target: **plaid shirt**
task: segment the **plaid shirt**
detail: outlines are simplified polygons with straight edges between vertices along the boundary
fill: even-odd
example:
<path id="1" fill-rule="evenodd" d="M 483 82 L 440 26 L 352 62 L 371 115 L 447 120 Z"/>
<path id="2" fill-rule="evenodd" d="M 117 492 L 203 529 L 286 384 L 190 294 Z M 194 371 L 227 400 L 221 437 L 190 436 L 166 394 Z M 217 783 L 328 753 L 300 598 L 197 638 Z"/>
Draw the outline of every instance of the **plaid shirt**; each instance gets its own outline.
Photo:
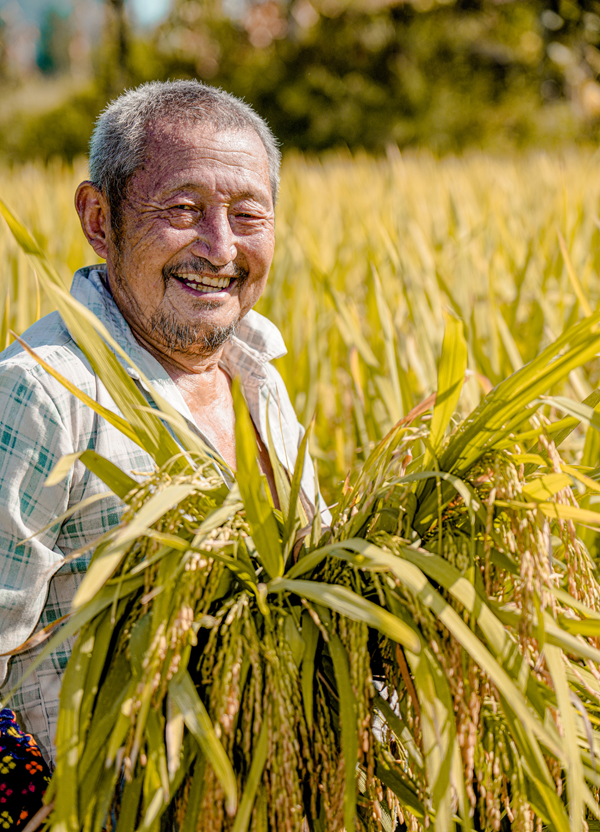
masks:
<path id="1" fill-rule="evenodd" d="M 123 506 L 118 498 L 110 494 L 73 514 L 70 518 L 22 544 L 19 543 L 82 500 L 107 491 L 105 485 L 78 461 L 62 484 L 44 488 L 45 479 L 61 457 L 90 447 L 136 477 L 155 469 L 152 458 L 63 387 L 15 343 L 0 355 L 0 654 L 13 649 L 26 640 L 36 628 L 44 627 L 66 613 L 89 562 L 89 553 L 64 564 L 65 558 L 119 522 Z M 286 352 L 280 333 L 271 322 L 252 310 L 240 323 L 236 334 L 225 346 L 221 365 L 231 375 L 239 374 L 251 416 L 263 441 L 267 444 L 267 411 L 278 458 L 288 470 L 293 470 L 303 430 L 299 425 L 280 374 L 268 363 Z M 85 267 L 75 274 L 71 290 L 73 296 L 93 312 L 166 400 L 194 425 L 193 418 L 181 394 L 161 364 L 137 343 L 107 288 L 104 266 Z M 23 684 L 11 702 L 27 730 L 34 735 L 48 761 L 52 760 L 60 684 L 72 645 L 68 640 L 45 660 Z M 97 402 L 116 412 L 115 404 L 73 339 L 56 311 L 39 321 L 24 333 L 23 339 L 52 366 Z M 5 690 L 11 689 L 42 648 L 34 648 L 11 659 Z M 307 457 L 302 482 L 305 495 L 314 503 L 314 471 Z M 6 671 L 6 659 L 0 659 L 0 684 Z M 129 367 L 127 371 L 139 383 L 138 375 Z"/>

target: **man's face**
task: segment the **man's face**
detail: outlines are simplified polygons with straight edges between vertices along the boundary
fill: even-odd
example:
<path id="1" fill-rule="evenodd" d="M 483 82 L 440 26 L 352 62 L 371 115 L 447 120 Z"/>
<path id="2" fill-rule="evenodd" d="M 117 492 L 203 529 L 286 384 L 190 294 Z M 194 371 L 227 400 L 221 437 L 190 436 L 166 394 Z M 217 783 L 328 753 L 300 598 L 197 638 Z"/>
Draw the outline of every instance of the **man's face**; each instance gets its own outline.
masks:
<path id="1" fill-rule="evenodd" d="M 110 233 L 107 242 L 107 262 L 109 281 L 117 303 L 135 333 L 162 353 L 189 355 L 210 355 L 229 337 L 238 321 L 254 306 L 264 289 L 272 259 L 274 243 L 274 213 L 266 151 L 259 137 L 252 130 L 216 132 L 210 125 L 159 123 L 150 129 L 145 164 L 130 179 L 122 207 L 122 217 L 117 238 Z"/>

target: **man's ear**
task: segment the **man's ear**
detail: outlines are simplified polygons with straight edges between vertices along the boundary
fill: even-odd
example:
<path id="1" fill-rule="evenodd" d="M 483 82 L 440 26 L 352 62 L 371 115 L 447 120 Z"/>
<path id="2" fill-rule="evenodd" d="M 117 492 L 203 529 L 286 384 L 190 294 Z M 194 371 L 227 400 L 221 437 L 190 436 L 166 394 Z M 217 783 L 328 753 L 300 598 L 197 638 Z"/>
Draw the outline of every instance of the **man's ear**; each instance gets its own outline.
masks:
<path id="1" fill-rule="evenodd" d="M 78 186 L 75 196 L 75 206 L 80 219 L 83 232 L 93 249 L 101 258 L 106 259 L 108 254 L 109 214 L 107 202 L 102 193 L 89 181 L 84 181 Z"/>

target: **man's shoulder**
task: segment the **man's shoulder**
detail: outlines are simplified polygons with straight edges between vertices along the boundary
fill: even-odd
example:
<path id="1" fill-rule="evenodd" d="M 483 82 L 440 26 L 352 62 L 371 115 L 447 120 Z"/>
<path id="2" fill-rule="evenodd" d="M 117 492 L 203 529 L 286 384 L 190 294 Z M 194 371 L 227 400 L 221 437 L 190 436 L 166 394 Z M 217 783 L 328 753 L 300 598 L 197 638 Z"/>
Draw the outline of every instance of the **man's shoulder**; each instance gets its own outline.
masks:
<path id="1" fill-rule="evenodd" d="M 87 363 L 81 351 L 73 339 L 58 312 L 53 312 L 40 319 L 23 333 L 21 338 L 39 357 L 64 375 L 67 367 L 71 368 L 67 375 L 74 382 L 79 370 L 87 375 Z M 27 352 L 18 341 L 14 342 L 0 353 L 0 380 L 5 374 L 14 373 L 31 374 L 41 380 L 53 380 L 34 357 Z"/>

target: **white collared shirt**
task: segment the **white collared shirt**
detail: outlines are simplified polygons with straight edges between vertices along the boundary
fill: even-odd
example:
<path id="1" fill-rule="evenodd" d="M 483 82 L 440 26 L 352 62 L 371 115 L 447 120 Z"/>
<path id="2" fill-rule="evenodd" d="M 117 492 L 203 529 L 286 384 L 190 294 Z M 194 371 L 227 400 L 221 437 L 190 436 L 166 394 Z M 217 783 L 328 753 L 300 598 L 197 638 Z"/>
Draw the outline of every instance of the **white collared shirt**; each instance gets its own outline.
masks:
<path id="1" fill-rule="evenodd" d="M 18 544 L 81 501 L 106 490 L 106 486 L 77 461 L 64 482 L 46 489 L 43 482 L 61 456 L 91 448 L 137 478 L 156 467 L 151 457 L 63 387 L 16 343 L 0 354 L 0 654 L 13 649 L 26 640 L 35 629 L 47 625 L 69 611 L 71 602 L 87 568 L 90 552 L 65 564 L 65 558 L 118 523 L 123 507 L 119 499 L 111 495 L 76 512 L 71 518 L 20 545 Z M 285 346 L 276 325 L 252 310 L 242 319 L 235 334 L 224 347 L 221 364 L 229 376 L 238 376 L 254 425 L 266 446 L 268 417 L 277 458 L 292 473 L 303 433 L 280 375 L 269 361 L 285 354 Z M 180 391 L 161 364 L 137 342 L 107 288 L 104 266 L 94 266 L 76 271 L 70 293 L 93 312 L 160 394 L 197 429 Z M 23 684 L 9 706 L 16 710 L 26 730 L 33 734 L 48 761 L 52 760 L 60 684 L 72 645 L 69 640 L 47 658 Z M 57 312 L 40 320 L 22 335 L 37 354 L 97 402 L 118 413 L 117 407 L 77 345 Z M 11 689 L 40 651 L 35 648 L 13 658 L 4 690 Z M 307 455 L 301 483 L 306 498 L 315 504 L 314 468 Z M 137 373 L 122 360 L 130 375 L 141 385 Z M 319 498 L 324 523 L 329 522 L 329 514 Z M 4 664 L 0 666 L 0 681 L 4 673 Z"/>

